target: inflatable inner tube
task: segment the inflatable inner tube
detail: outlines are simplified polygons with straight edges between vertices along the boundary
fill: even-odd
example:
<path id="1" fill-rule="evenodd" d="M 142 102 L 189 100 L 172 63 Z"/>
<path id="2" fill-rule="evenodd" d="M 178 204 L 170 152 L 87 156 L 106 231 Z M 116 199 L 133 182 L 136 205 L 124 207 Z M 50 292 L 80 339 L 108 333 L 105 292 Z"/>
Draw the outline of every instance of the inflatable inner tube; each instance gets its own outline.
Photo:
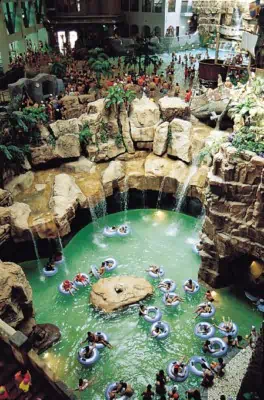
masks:
<path id="1" fill-rule="evenodd" d="M 54 264 L 57 265 L 61 264 L 65 261 L 65 257 L 63 255 L 62 258 L 60 260 L 56 261 L 54 261 Z"/>
<path id="2" fill-rule="evenodd" d="M 162 317 L 162 314 L 159 308 L 152 306 L 150 306 L 146 308 L 147 315 L 145 315 L 143 316 L 146 321 L 152 323 L 154 323 L 160 321 Z"/>
<path id="3" fill-rule="evenodd" d="M 151 271 L 148 272 L 151 277 L 156 279 L 161 277 L 164 276 L 165 273 L 162 267 L 160 267 L 160 272 L 158 273 L 157 274 Z"/>
<path id="4" fill-rule="evenodd" d="M 211 304 L 210 307 L 211 307 L 211 311 L 209 313 L 203 312 L 199 315 L 199 317 L 204 318 L 210 318 L 214 316 L 216 311 L 216 310 L 213 304 Z M 202 303 L 198 306 L 202 306 L 206 305 L 206 303 Z"/>
<path id="5" fill-rule="evenodd" d="M 88 359 L 83 356 L 83 353 L 85 353 L 85 348 L 81 348 L 78 353 L 78 357 L 77 355 L 78 360 L 81 364 L 85 366 L 89 366 L 93 365 L 97 360 L 98 362 L 99 356 L 100 358 L 99 352 L 97 348 L 94 348 L 92 354 L 90 358 L 88 358 Z"/>
<path id="6" fill-rule="evenodd" d="M 259 300 L 259 298 L 253 295 L 246 291 L 245 290 L 245 295 L 250 301 L 255 302 Z"/>
<path id="7" fill-rule="evenodd" d="M 55 265 L 54 270 L 48 271 L 47 272 L 46 268 L 43 268 L 43 271 L 42 269 L 44 276 L 49 277 L 51 277 L 57 274 L 58 273 L 58 269 Z"/>
<path id="8" fill-rule="evenodd" d="M 194 244 L 192 247 L 193 252 L 198 255 L 199 255 L 199 250 L 197 246 L 197 244 Z"/>
<path id="9" fill-rule="evenodd" d="M 213 357 L 220 357 L 225 356 L 228 350 L 228 345 L 220 338 L 214 337 L 207 340 L 211 341 L 210 342 L 210 348 L 215 351 L 214 352 L 210 352 L 210 355 Z"/>
<path id="10" fill-rule="evenodd" d="M 64 294 L 65 295 L 71 295 L 71 293 L 70 292 L 65 290 L 63 287 L 63 281 L 59 286 L 58 288 L 60 293 Z M 76 288 L 73 282 L 70 282 L 74 285 L 71 287 L 71 291 L 73 292 L 77 289 Z"/>
<path id="11" fill-rule="evenodd" d="M 200 322 L 195 326 L 194 331 L 195 335 L 200 338 L 206 340 L 214 336 L 215 332 L 215 327 L 209 323 L 207 322 Z"/>
<path id="12" fill-rule="evenodd" d="M 81 281 L 77 281 L 76 278 L 75 276 L 74 282 L 75 286 L 79 287 L 83 287 L 88 285 L 90 282 L 89 276 L 85 273 L 81 273 L 81 275 L 83 278 L 83 280 Z"/>
<path id="13" fill-rule="evenodd" d="M 100 279 L 101 277 L 96 266 L 94 265 L 92 265 L 91 268 L 91 270 L 95 278 Z"/>
<path id="14" fill-rule="evenodd" d="M 199 365 L 205 364 L 207 368 L 211 369 L 210 368 L 210 366 L 208 363 L 205 358 L 199 356 L 195 356 L 191 358 L 189 362 L 189 371 L 193 374 L 199 377 L 203 377 L 203 372 L 202 368 L 200 369 L 197 368 L 198 364 Z"/>
<path id="15" fill-rule="evenodd" d="M 105 228 L 104 226 L 103 234 L 108 237 L 112 237 L 117 235 L 117 227 L 114 231 L 112 228 L 113 227 L 106 226 Z"/>
<path id="16" fill-rule="evenodd" d="M 117 388 L 118 382 L 114 382 L 114 383 L 109 384 L 106 389 L 105 392 L 105 398 L 106 400 L 110 400 L 110 393 Z"/>
<path id="17" fill-rule="evenodd" d="M 108 258 L 104 260 L 106 269 L 107 271 L 111 271 L 115 269 L 116 268 L 118 264 L 116 260 L 113 258 Z M 107 262 L 111 264 L 111 266 L 108 264 L 107 266 Z"/>
<path id="18" fill-rule="evenodd" d="M 264 312 L 264 299 L 260 299 L 257 303 L 257 307 L 260 312 Z"/>
<path id="19" fill-rule="evenodd" d="M 232 323 L 232 330 L 229 332 L 222 331 L 221 329 L 219 330 L 219 334 L 222 336 L 229 336 L 236 337 L 238 332 L 238 328 L 236 324 L 234 323 Z M 223 322 L 219 324 L 219 328 L 224 328 L 225 327 L 225 323 Z"/>
<path id="20" fill-rule="evenodd" d="M 170 332 L 170 328 L 168 323 L 161 321 L 159 321 L 155 323 L 151 326 L 151 333 L 152 337 L 153 337 L 159 340 L 164 339 L 168 336 Z M 154 335 L 153 332 L 158 326 L 162 332 L 157 336 Z"/>
<path id="21" fill-rule="evenodd" d="M 130 230 L 129 226 L 125 225 L 122 225 L 118 228 L 117 233 L 118 235 L 122 237 L 127 236 L 130 234 Z"/>
<path id="22" fill-rule="evenodd" d="M 107 343 L 108 341 L 108 337 L 104 332 L 98 331 L 94 333 L 96 334 L 94 335 L 101 336 Z M 97 349 L 102 349 L 106 347 L 101 343 L 96 343 L 95 346 Z M 90 341 L 89 343 L 91 343 Z"/>
<path id="23" fill-rule="evenodd" d="M 176 288 L 176 284 L 173 280 L 169 279 L 163 279 L 165 280 L 161 280 L 163 281 L 159 283 L 162 284 L 168 284 L 169 286 L 169 287 L 167 290 L 166 287 L 159 287 L 159 288 L 163 293 L 174 292 L 174 291 Z"/>
<path id="24" fill-rule="evenodd" d="M 187 288 L 186 285 L 188 284 L 188 280 L 183 284 L 183 288 L 185 292 L 192 295 L 193 294 L 197 293 L 199 291 L 200 287 L 197 281 L 193 280 L 192 281 L 192 282 L 194 286 L 194 290 L 193 291 L 189 291 L 191 290 Z"/>
<path id="25" fill-rule="evenodd" d="M 174 369 L 174 365 L 179 363 L 177 362 L 179 361 L 173 361 L 168 365 L 167 372 L 170 379 L 176 382 L 184 382 L 188 377 L 189 373 L 189 369 L 188 365 L 185 365 L 182 370 L 182 371 L 175 375 L 173 371 Z"/>
<path id="26" fill-rule="evenodd" d="M 177 294 L 175 292 L 171 292 L 169 293 L 165 293 L 163 296 L 162 300 L 165 305 L 170 307 L 170 306 L 174 307 L 179 305 L 180 303 L 180 301 L 179 300 L 173 301 L 175 302 L 169 303 L 167 302 L 166 297 L 168 296 L 172 298 L 176 296 Z"/>

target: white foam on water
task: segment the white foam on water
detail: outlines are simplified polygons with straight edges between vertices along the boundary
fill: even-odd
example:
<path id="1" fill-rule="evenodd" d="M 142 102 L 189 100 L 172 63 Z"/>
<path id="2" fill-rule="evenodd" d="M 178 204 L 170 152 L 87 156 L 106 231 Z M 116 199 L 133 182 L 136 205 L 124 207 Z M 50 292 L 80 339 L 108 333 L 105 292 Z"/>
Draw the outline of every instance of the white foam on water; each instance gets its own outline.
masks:
<path id="1" fill-rule="evenodd" d="M 186 243 L 191 245 L 195 245 L 200 241 L 198 239 L 194 238 L 190 238 L 192 237 L 186 239 Z"/>
<path id="2" fill-rule="evenodd" d="M 168 236 L 172 237 L 177 235 L 179 231 L 179 227 L 176 223 L 172 223 L 172 225 L 171 223 L 165 233 L 166 236 Z"/>
<path id="3" fill-rule="evenodd" d="M 102 241 L 102 237 L 98 235 L 94 235 L 93 238 L 93 242 L 92 240 L 93 244 L 94 244 L 99 247 L 102 248 L 107 248 L 107 244 L 103 243 Z"/>

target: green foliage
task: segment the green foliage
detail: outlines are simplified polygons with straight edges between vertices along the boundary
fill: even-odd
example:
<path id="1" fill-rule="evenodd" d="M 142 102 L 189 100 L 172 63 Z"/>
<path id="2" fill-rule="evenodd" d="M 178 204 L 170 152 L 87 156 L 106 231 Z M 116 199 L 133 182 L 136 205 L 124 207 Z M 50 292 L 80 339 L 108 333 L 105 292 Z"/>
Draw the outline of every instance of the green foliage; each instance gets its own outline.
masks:
<path id="1" fill-rule="evenodd" d="M 231 104 L 230 112 L 231 112 L 232 117 L 236 117 L 234 116 L 238 114 L 241 115 L 245 120 L 247 116 L 249 116 L 251 109 L 255 107 L 257 104 L 256 105 L 256 100 L 252 97 L 250 96 L 248 96 L 240 102 L 239 103 Z"/>
<path id="2" fill-rule="evenodd" d="M 168 128 L 168 133 L 167 140 L 168 146 L 171 146 L 172 142 L 172 132 L 170 124 Z"/>
<path id="3" fill-rule="evenodd" d="M 54 149 L 56 145 L 56 139 L 51 133 L 48 138 L 48 144 L 50 144 Z"/>
<path id="4" fill-rule="evenodd" d="M 113 86 L 109 88 L 107 97 L 105 99 L 105 107 L 108 109 L 112 107 L 112 106 L 116 108 L 117 111 L 123 104 L 127 107 L 136 97 L 136 93 L 134 91 L 128 90 L 125 91 L 123 87 L 121 86 Z"/>
<path id="5" fill-rule="evenodd" d="M 100 141 L 103 143 L 107 143 L 108 139 L 108 135 L 107 124 L 103 121 L 101 121 L 100 126 L 100 133 L 99 131 L 100 137 Z"/>
<path id="6" fill-rule="evenodd" d="M 215 31 L 211 33 L 209 32 L 205 32 L 204 34 L 200 34 L 199 37 L 201 47 L 203 47 L 207 48 L 209 45 L 214 43 L 216 38 L 216 29 Z"/>
<path id="7" fill-rule="evenodd" d="M 254 152 L 259 155 L 264 153 L 264 131 L 263 133 L 262 131 L 263 135 L 256 135 L 258 134 L 254 133 L 254 130 L 249 127 L 244 127 L 236 134 L 235 135 L 232 144 L 237 150 L 238 154 L 246 150 Z"/>
<path id="8" fill-rule="evenodd" d="M 109 61 L 108 62 L 108 57 L 101 48 L 97 48 L 90 50 L 88 53 L 88 61 L 90 68 L 94 73 L 95 71 L 98 87 L 100 84 L 101 76 L 102 74 L 107 75 L 109 75 L 111 69 L 111 65 Z"/>
<path id="9" fill-rule="evenodd" d="M 83 147 L 84 146 L 88 145 L 92 140 L 92 136 L 93 136 L 90 130 L 88 123 L 85 123 L 82 129 L 79 134 L 79 137 L 80 143 Z"/>
<path id="10" fill-rule="evenodd" d="M 117 134 L 115 137 L 115 143 L 118 148 L 119 148 L 123 146 L 124 146 L 123 138 L 121 133 L 119 130 Z"/>
<path id="11" fill-rule="evenodd" d="M 66 65 L 64 63 L 58 62 L 56 62 L 58 61 L 54 62 L 51 68 L 51 74 L 55 75 L 57 78 L 62 79 L 64 76 L 65 78 L 66 70 Z"/>
<path id="12" fill-rule="evenodd" d="M 30 152 L 28 146 L 24 146 L 20 147 L 10 144 L 6 145 L 4 144 L 0 144 L 0 172 L 1 170 L 0 179 L 0 187 L 3 187 L 4 182 L 3 181 L 3 173 L 4 169 L 12 165 L 13 163 L 18 169 L 24 163 L 25 159 L 25 158 Z"/>
<path id="13" fill-rule="evenodd" d="M 263 96 L 264 94 L 264 79 L 259 77 L 257 77 L 252 81 L 252 85 L 254 93 L 258 96 Z"/>
<path id="14" fill-rule="evenodd" d="M 205 146 L 200 152 L 198 156 L 198 163 L 199 165 L 204 161 L 207 156 L 213 156 L 219 151 L 222 144 L 227 141 L 226 137 L 216 140 L 210 145 Z"/>

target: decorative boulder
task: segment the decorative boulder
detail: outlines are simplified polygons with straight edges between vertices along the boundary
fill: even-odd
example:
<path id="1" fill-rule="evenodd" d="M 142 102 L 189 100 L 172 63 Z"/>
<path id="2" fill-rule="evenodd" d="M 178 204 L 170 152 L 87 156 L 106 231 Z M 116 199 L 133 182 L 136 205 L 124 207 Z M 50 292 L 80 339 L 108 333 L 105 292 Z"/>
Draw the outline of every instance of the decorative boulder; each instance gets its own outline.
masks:
<path id="1" fill-rule="evenodd" d="M 167 149 L 168 139 L 168 135 L 169 123 L 167 122 L 165 122 L 163 123 L 157 127 L 154 138 L 153 149 L 154 154 L 161 156 L 161 155 L 165 153 Z"/>
<path id="2" fill-rule="evenodd" d="M 98 308 L 108 313 L 121 309 L 131 304 L 133 304 L 153 294 L 153 288 L 151 284 L 145 279 L 132 276 L 117 276 L 111 278 L 101 279 L 92 286 L 92 290 L 90 296 L 90 300 L 93 305 Z"/>
<path id="3" fill-rule="evenodd" d="M 190 108 L 181 98 L 177 97 L 172 97 L 164 96 L 166 97 L 162 97 L 159 101 L 159 105 L 161 110 L 161 115 L 163 119 L 167 121 L 171 121 L 175 118 L 188 119 L 190 118 Z"/>
<path id="4" fill-rule="evenodd" d="M 74 119 L 64 120 L 59 120 L 51 124 L 50 123 L 50 128 L 51 128 L 55 137 L 57 138 L 64 135 L 69 134 L 79 135 L 80 130 L 81 126 L 77 118 L 72 118 Z"/>
<path id="5" fill-rule="evenodd" d="M 32 290 L 21 267 L 11 262 L 0 262 L 0 285 L 1 289 L 0 294 L 0 318 L 9 325 L 15 328 L 21 323 L 33 316 L 32 294 Z"/>
<path id="6" fill-rule="evenodd" d="M 168 152 L 167 150 L 168 155 L 176 157 L 187 163 L 191 162 L 191 135 L 192 125 L 190 122 L 179 119 L 175 119 L 170 123 L 171 137 L 169 139 L 168 148 Z"/>
<path id="7" fill-rule="evenodd" d="M 135 99 L 131 104 L 130 121 L 132 125 L 136 128 L 151 127 L 159 122 L 160 118 L 160 113 L 159 108 L 154 102 L 149 100 L 144 94 L 141 99 Z"/>

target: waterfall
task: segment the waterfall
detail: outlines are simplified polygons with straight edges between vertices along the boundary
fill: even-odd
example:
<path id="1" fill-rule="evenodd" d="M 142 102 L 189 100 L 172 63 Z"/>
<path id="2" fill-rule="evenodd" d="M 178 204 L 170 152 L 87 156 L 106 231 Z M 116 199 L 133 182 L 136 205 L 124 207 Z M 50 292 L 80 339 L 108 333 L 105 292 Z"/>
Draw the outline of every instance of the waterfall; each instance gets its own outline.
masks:
<path id="1" fill-rule="evenodd" d="M 158 196 L 156 207 L 156 209 L 159 209 L 160 207 L 161 200 L 164 187 L 165 181 L 167 177 L 165 176 L 164 176 L 161 182 L 161 183 Z"/>
<path id="2" fill-rule="evenodd" d="M 192 12 L 192 5 L 193 1 L 192 0 L 188 0 L 187 7 L 187 11 L 188 13 Z"/>
<path id="3" fill-rule="evenodd" d="M 129 193 L 128 180 L 128 176 L 125 176 L 124 183 L 124 187 L 122 192 L 120 192 L 120 196 L 121 210 L 123 210 L 125 214 L 125 222 L 127 218 L 128 203 L 129 199 Z"/>
<path id="4" fill-rule="evenodd" d="M 58 230 L 57 234 L 58 232 L 58 237 L 57 237 L 60 248 L 61 253 L 62 253 L 63 261 L 65 268 L 65 272 L 67 276 L 69 273 L 68 267 L 67 264 L 66 257 L 65 255 L 63 246 L 62 241 Z"/>
<path id="5" fill-rule="evenodd" d="M 142 201 L 143 207 L 145 210 L 146 206 L 146 192 L 143 188 L 142 193 Z"/>
<path id="6" fill-rule="evenodd" d="M 91 198 L 88 198 L 88 200 L 92 221 L 95 225 L 98 225 L 98 218 L 104 218 L 107 214 L 107 208 L 106 199 L 103 200 L 99 203 L 95 205 L 94 206 L 93 202 Z"/>
<path id="7" fill-rule="evenodd" d="M 176 212 L 180 212 L 184 204 L 186 199 L 186 195 L 189 187 L 190 182 L 192 178 L 196 173 L 198 169 L 198 157 L 195 157 L 192 162 L 189 173 L 183 185 L 180 185 L 177 190 L 176 194 L 177 206 L 175 210 Z"/>
<path id="8" fill-rule="evenodd" d="M 242 16 L 239 11 L 238 7 L 236 7 L 235 9 L 234 7 L 233 19 L 233 23 L 235 27 L 236 31 L 239 31 L 241 27 L 242 21 Z"/>
<path id="9" fill-rule="evenodd" d="M 35 239 L 34 235 L 31 229 L 29 227 L 29 230 L 31 237 L 34 248 L 35 255 L 36 257 L 37 265 L 39 272 L 40 276 L 40 280 L 43 281 L 45 280 L 45 278 L 42 273 L 42 265 L 39 254 L 36 240 Z"/>

